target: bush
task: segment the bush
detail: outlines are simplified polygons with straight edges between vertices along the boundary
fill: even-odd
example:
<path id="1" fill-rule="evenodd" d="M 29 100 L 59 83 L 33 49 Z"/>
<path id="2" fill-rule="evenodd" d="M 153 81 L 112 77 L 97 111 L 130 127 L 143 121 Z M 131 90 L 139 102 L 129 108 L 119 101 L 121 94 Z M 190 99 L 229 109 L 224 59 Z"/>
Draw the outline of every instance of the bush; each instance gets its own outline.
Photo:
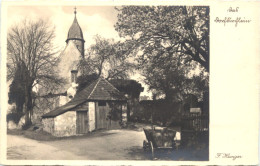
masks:
<path id="1" fill-rule="evenodd" d="M 7 122 L 12 121 L 16 124 L 18 124 L 22 116 L 24 116 L 24 113 L 16 112 L 12 112 L 8 114 L 7 115 Z"/>
<path id="2" fill-rule="evenodd" d="M 165 100 L 145 100 L 140 102 L 141 108 L 137 111 L 132 114 L 131 119 L 132 120 L 136 122 L 140 122 L 151 123 L 151 121 L 153 121 L 152 123 L 154 124 L 166 126 L 168 124 L 170 124 L 179 125 L 180 121 L 179 123 L 180 117 L 179 112 L 181 112 L 182 107 L 181 103 L 178 103 L 168 102 Z"/>

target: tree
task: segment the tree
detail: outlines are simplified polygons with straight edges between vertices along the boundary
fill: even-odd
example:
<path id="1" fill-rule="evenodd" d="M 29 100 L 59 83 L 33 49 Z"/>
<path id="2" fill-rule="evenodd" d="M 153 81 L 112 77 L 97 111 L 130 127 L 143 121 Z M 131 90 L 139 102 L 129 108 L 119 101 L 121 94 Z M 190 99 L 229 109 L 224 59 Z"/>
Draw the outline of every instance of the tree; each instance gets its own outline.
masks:
<path id="1" fill-rule="evenodd" d="M 48 22 L 41 20 L 35 21 L 31 21 L 25 20 L 15 25 L 8 30 L 7 43 L 7 51 L 8 55 L 7 66 L 8 71 L 7 76 L 9 80 L 13 79 L 15 82 L 15 73 L 18 74 L 23 75 L 22 80 L 17 81 L 15 84 L 17 85 L 21 85 L 19 93 L 24 93 L 24 108 L 26 124 L 27 125 L 31 124 L 31 116 L 33 112 L 33 93 L 32 91 L 33 87 L 38 85 L 50 89 L 55 89 L 57 86 L 62 84 L 63 80 L 59 78 L 55 68 L 57 64 L 58 60 L 56 56 L 56 52 L 54 51 L 53 40 L 55 36 L 53 27 L 49 26 Z M 10 91 L 11 91 L 14 86 L 10 86 Z"/>
<path id="2" fill-rule="evenodd" d="M 91 73 L 93 74 L 85 75 L 79 75 L 81 76 L 77 77 L 77 81 L 78 85 L 77 90 L 78 92 L 82 90 L 89 85 L 95 80 L 99 78 L 99 76 L 95 73 Z"/>
<path id="3" fill-rule="evenodd" d="M 116 42 L 112 39 L 106 39 L 101 37 L 97 35 L 95 38 L 95 44 L 91 45 L 87 52 L 84 59 L 82 58 L 78 64 L 78 67 L 81 74 L 77 79 L 78 87 L 78 91 L 82 90 L 82 89 L 88 85 L 94 80 L 101 76 L 108 80 L 119 79 L 125 79 L 129 78 L 129 74 L 134 70 L 135 66 L 133 63 L 132 64 L 124 53 L 125 49 L 124 44 L 120 43 L 121 42 Z"/>
<path id="4" fill-rule="evenodd" d="M 120 36 L 126 38 L 129 46 L 129 55 L 133 51 L 139 50 L 138 53 L 141 53 L 140 60 L 144 65 L 151 56 L 160 56 L 160 54 L 154 55 L 150 53 L 156 50 L 161 50 L 162 53 L 167 52 L 168 56 L 177 55 L 185 59 L 185 64 L 193 61 L 197 62 L 209 72 L 209 8 L 201 6 L 197 7 L 175 6 L 146 6 L 142 7 L 136 6 L 125 6 L 120 9 L 116 9 L 119 11 L 118 18 L 115 28 L 119 33 Z"/>
<path id="5" fill-rule="evenodd" d="M 24 64 L 25 63 L 18 63 L 17 65 L 17 69 L 14 75 L 14 77 L 12 82 L 10 85 L 10 89 L 8 94 L 9 98 L 8 103 L 10 104 L 15 103 L 16 105 L 16 112 L 22 113 L 23 111 L 23 106 L 25 102 L 25 94 L 24 87 L 26 86 L 25 84 L 25 80 L 28 76 L 28 72 Z"/>
<path id="6" fill-rule="evenodd" d="M 126 6 L 119 9 L 118 20 L 115 27 L 121 37 L 126 37 L 125 45 L 128 46 L 128 52 L 125 53 L 130 56 L 134 56 L 138 62 L 138 68 L 141 69 L 142 73 L 145 77 L 145 81 L 149 86 L 151 90 L 155 90 L 157 93 L 165 95 L 165 99 L 169 101 L 177 100 L 178 101 L 183 100 L 184 96 L 190 93 L 202 96 L 203 90 L 201 91 L 195 86 L 200 86 L 200 82 L 207 82 L 203 87 L 207 87 L 208 74 L 206 74 L 209 70 L 209 7 L 163 6 L 146 6 L 142 7 L 136 6 Z M 192 73 L 196 69 L 200 70 L 200 75 L 192 75 Z M 199 82 L 197 78 L 201 79 Z"/>
<path id="7" fill-rule="evenodd" d="M 134 80 L 113 79 L 109 81 L 113 86 L 117 88 L 120 92 L 126 95 L 128 99 L 127 102 L 127 119 L 130 120 L 131 111 L 134 112 L 136 112 L 137 109 L 138 111 L 140 106 L 139 103 L 139 98 L 141 91 L 142 93 L 144 89 L 141 84 Z"/>
<path id="8" fill-rule="evenodd" d="M 124 54 L 123 55 L 122 48 L 122 44 L 111 39 L 106 39 L 99 36 L 95 36 L 95 44 L 91 45 L 88 51 L 88 55 L 85 55 L 86 59 L 82 59 L 82 61 L 80 64 L 79 68 L 83 70 L 81 73 L 83 74 L 83 75 L 87 73 L 88 75 L 94 73 L 95 73 L 99 76 L 102 76 L 109 80 L 110 79 L 124 79 L 129 77 L 129 75 L 134 68 L 134 66 Z"/>
<path id="9" fill-rule="evenodd" d="M 170 102 L 174 102 L 183 101 L 186 95 L 191 94 L 196 95 L 199 99 L 203 99 L 203 93 L 208 87 L 208 75 L 203 72 L 203 71 L 197 74 L 190 75 L 190 71 L 193 66 L 182 64 L 178 59 L 174 59 L 177 57 L 173 57 L 170 59 L 168 58 L 158 64 L 157 60 L 150 59 L 151 63 L 147 63 L 146 65 L 143 65 L 142 73 L 145 77 L 144 81 L 148 85 L 150 90 L 151 90 L 158 95 L 164 95 L 166 100 Z"/>

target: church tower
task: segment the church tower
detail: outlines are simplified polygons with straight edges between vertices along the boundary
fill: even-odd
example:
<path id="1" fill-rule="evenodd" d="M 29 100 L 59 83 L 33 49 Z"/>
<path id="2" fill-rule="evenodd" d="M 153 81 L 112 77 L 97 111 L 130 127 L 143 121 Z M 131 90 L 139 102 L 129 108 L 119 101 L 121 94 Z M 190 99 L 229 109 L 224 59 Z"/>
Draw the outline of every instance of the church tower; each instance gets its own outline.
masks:
<path id="1" fill-rule="evenodd" d="M 75 9 L 74 13 L 75 15 L 74 20 L 68 32 L 67 41 L 66 39 L 67 46 L 70 41 L 74 42 L 75 46 L 76 46 L 83 57 L 84 57 L 84 41 L 85 43 L 83 36 L 83 34 L 81 28 L 78 23 L 76 16 L 77 12 L 75 6 L 74 10 Z"/>

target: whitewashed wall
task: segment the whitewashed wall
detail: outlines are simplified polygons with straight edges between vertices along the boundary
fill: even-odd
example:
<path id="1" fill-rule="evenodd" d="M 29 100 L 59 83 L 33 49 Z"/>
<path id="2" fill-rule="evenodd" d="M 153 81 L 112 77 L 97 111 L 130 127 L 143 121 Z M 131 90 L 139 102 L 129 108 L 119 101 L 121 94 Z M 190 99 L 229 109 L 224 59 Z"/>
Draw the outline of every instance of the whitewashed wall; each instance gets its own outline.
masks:
<path id="1" fill-rule="evenodd" d="M 90 132 L 94 130 L 95 130 L 95 103 L 93 102 L 89 102 L 89 109 L 88 113 L 89 121 L 89 130 Z"/>

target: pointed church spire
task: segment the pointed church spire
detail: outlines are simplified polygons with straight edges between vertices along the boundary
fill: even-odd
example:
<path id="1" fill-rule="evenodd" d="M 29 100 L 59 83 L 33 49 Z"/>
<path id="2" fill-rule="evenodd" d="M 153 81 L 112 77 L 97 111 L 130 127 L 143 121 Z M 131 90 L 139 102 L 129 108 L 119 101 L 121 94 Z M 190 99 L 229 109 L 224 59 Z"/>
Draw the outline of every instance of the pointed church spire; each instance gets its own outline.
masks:
<path id="1" fill-rule="evenodd" d="M 84 40 L 82 31 L 78 23 L 76 16 L 77 12 L 76 9 L 78 8 L 74 7 L 74 13 L 75 15 L 74 20 L 69 30 L 68 35 L 66 42 L 68 44 L 69 41 L 72 40 L 77 48 L 78 48 L 82 55 L 84 56 L 84 42 L 85 42 Z"/>
<path id="2" fill-rule="evenodd" d="M 75 5 L 74 10 L 75 18 L 77 13 L 76 9 L 77 9 Z"/>
<path id="3" fill-rule="evenodd" d="M 78 24 L 76 16 L 77 12 L 76 9 L 77 9 L 75 5 L 74 9 L 74 13 L 75 17 L 74 15 L 74 21 L 73 22 Z"/>

